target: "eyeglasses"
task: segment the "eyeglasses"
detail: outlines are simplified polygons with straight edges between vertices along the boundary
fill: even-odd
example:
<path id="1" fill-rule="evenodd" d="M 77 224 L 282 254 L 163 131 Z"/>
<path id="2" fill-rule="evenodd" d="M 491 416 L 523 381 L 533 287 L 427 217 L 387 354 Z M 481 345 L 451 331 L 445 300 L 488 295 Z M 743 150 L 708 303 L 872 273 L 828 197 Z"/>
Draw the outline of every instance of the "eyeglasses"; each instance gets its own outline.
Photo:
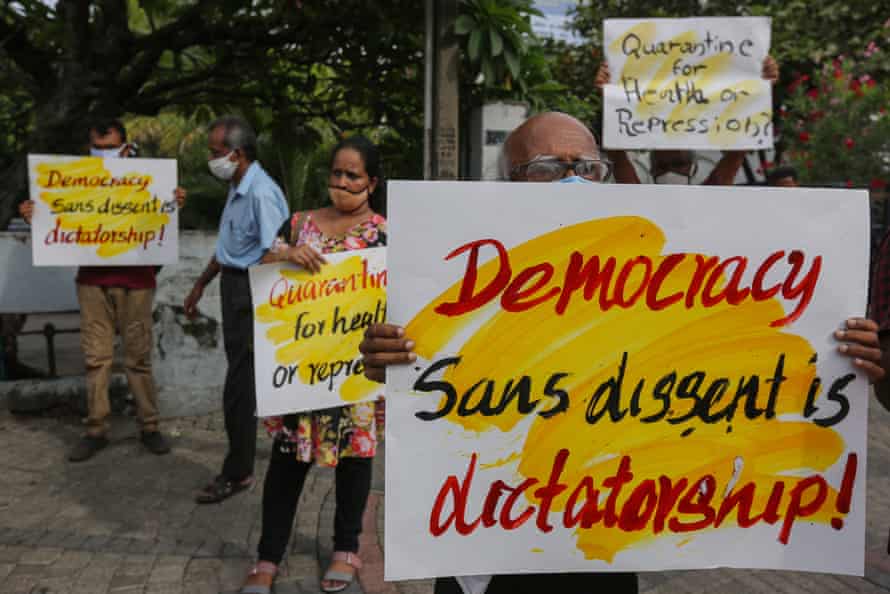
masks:
<path id="1" fill-rule="evenodd" d="M 598 159 L 580 159 L 572 161 L 564 161 L 557 158 L 545 157 L 543 158 L 536 158 L 528 162 L 515 166 L 510 173 L 510 179 L 515 180 L 523 178 L 533 182 L 550 182 L 563 178 L 568 170 L 572 170 L 574 174 L 595 182 L 606 180 L 611 173 L 612 165 L 609 161 Z"/>

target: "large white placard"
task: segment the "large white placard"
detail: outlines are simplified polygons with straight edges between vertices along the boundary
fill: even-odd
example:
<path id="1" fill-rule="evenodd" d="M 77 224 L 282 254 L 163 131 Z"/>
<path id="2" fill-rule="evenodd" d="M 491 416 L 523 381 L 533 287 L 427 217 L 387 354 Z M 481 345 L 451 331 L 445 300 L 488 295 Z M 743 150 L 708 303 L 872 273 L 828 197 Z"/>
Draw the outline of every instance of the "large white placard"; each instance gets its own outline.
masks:
<path id="1" fill-rule="evenodd" d="M 765 149 L 773 146 L 772 104 L 770 83 L 762 78 L 763 64 L 770 47 L 770 19 L 765 17 L 738 17 L 732 18 L 658 19 L 605 19 L 604 24 L 604 50 L 611 73 L 610 84 L 604 88 L 603 126 L 605 147 L 616 149 Z"/>
<path id="2" fill-rule="evenodd" d="M 382 393 L 382 387 L 367 380 L 358 347 L 369 324 L 384 323 L 386 315 L 386 248 L 380 247 L 324 255 L 327 262 L 319 273 L 314 274 L 290 264 L 271 264 L 249 268 L 254 310 L 254 343 L 257 414 L 261 417 L 341 406 L 378 398 Z"/>
<path id="3" fill-rule="evenodd" d="M 839 351 L 833 334 L 848 317 L 864 314 L 868 265 L 868 204 L 866 192 L 838 190 L 436 182 L 393 182 L 389 187 L 389 316 L 416 343 L 417 363 L 389 369 L 387 386 L 386 579 L 497 573 L 654 570 L 728 566 L 862 574 L 864 568 L 867 381 Z"/>
<path id="4" fill-rule="evenodd" d="M 178 256 L 178 211 L 174 196 L 177 180 L 176 160 L 163 159 L 104 158 L 51 155 L 29 155 L 30 195 L 35 204 L 32 225 L 33 260 L 35 266 L 66 266 L 157 265 L 175 263 Z"/>

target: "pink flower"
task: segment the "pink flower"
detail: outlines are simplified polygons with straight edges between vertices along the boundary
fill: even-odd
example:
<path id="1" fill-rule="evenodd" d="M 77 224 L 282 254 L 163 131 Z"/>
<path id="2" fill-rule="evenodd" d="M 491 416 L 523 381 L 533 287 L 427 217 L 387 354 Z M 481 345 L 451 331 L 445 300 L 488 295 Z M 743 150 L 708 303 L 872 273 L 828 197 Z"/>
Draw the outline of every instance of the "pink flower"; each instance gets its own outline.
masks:
<path id="1" fill-rule="evenodd" d="M 799 135 L 800 140 L 805 143 L 808 143 L 810 140 L 810 135 L 807 131 L 802 131 Z"/>
<path id="2" fill-rule="evenodd" d="M 371 223 L 375 225 L 380 225 L 386 222 L 384 217 L 380 215 L 375 213 L 372 217 L 371 219 Z"/>
<path id="3" fill-rule="evenodd" d="M 373 227 L 369 227 L 362 233 L 362 237 L 369 243 L 367 244 L 375 243 L 378 239 L 378 233 L 377 229 Z"/>
<path id="4" fill-rule="evenodd" d="M 350 447 L 357 456 L 364 457 L 370 456 L 374 453 L 375 445 L 375 439 L 365 430 L 356 428 L 353 431 L 350 438 Z"/>
<path id="5" fill-rule="evenodd" d="M 367 247 L 366 243 L 360 238 L 352 236 L 348 236 L 344 241 L 344 245 L 350 250 L 361 249 Z"/>
<path id="6" fill-rule="evenodd" d="M 853 148 L 855 144 L 854 140 L 850 137 L 848 137 L 844 139 L 844 144 L 848 150 Z"/>

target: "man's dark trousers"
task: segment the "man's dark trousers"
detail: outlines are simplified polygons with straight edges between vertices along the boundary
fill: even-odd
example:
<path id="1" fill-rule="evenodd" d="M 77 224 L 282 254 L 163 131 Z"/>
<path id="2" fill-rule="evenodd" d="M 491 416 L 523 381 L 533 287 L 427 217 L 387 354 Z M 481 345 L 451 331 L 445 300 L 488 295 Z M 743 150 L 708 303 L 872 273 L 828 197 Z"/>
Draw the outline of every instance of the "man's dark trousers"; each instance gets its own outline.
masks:
<path id="1" fill-rule="evenodd" d="M 224 344 L 228 366 L 225 381 L 223 400 L 225 425 L 229 443 L 228 451 L 222 469 L 222 475 L 229 480 L 237 482 L 253 475 L 257 434 L 255 376 L 253 349 L 253 312 L 248 273 L 244 270 L 223 267 L 221 278 L 221 296 Z"/>

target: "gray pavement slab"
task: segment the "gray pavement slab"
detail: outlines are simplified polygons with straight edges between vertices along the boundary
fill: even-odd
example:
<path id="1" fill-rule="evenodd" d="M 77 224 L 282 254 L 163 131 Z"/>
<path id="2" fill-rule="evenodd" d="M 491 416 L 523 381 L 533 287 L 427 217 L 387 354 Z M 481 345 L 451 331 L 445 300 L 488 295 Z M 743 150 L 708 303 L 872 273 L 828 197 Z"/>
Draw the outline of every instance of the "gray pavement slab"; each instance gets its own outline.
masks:
<path id="1" fill-rule="evenodd" d="M 15 417 L 0 409 L 0 594 L 147 594 L 236 592 L 253 560 L 260 529 L 261 483 L 219 505 L 201 506 L 192 503 L 195 490 L 214 477 L 226 445 L 220 415 L 168 421 L 164 428 L 172 437 L 173 453 L 159 458 L 146 452 L 138 442 L 138 429 L 130 418 L 114 418 L 111 446 L 83 464 L 68 464 L 64 455 L 83 429 L 78 419 L 67 417 Z M 648 594 L 681 594 L 840 593 L 885 594 L 890 592 L 890 558 L 886 551 L 890 514 L 890 415 L 876 405 L 871 408 L 869 435 L 867 566 L 865 579 L 809 573 L 733 570 L 641 573 L 641 591 Z M 289 552 L 276 588 L 279 594 L 317 593 L 320 573 L 330 555 L 333 508 L 333 471 L 316 468 L 310 473 L 300 505 Z M 379 455 L 375 465 L 374 492 L 378 500 L 374 512 L 378 545 L 383 546 L 383 457 Z M 430 579 L 391 585 L 400 594 L 431 594 Z M 257 459 L 257 477 L 263 477 L 271 443 L 261 436 Z M 362 592 L 357 583 L 348 592 Z"/>

